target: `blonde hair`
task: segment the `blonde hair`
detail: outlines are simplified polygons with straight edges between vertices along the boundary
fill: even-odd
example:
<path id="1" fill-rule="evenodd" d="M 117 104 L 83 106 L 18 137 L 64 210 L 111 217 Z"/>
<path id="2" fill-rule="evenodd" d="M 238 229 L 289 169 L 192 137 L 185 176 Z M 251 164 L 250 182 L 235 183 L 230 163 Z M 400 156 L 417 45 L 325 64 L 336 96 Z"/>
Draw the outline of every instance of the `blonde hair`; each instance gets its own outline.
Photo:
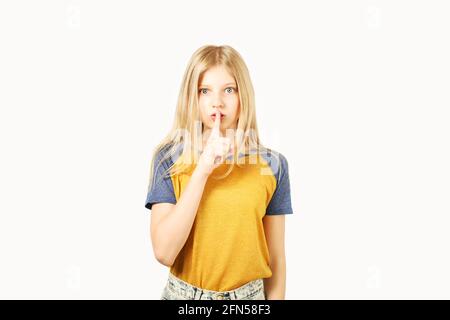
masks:
<path id="1" fill-rule="evenodd" d="M 186 68 L 179 93 L 176 110 L 176 115 L 171 130 L 155 149 L 153 155 L 150 170 L 150 182 L 152 182 L 154 174 L 154 165 L 158 154 L 164 149 L 164 154 L 160 159 L 158 166 L 164 161 L 172 157 L 182 149 L 181 155 L 182 159 L 176 167 L 173 162 L 166 172 L 171 172 L 170 176 L 186 171 L 196 161 L 197 153 L 192 150 L 196 138 L 192 133 L 199 131 L 195 126 L 201 123 L 198 102 L 198 90 L 199 80 L 205 71 L 216 66 L 223 66 L 235 79 L 239 96 L 240 108 L 234 143 L 236 147 L 232 158 L 231 165 L 225 174 L 218 178 L 224 178 L 230 173 L 234 165 L 240 166 L 239 153 L 246 154 L 247 150 L 256 150 L 257 155 L 261 152 L 271 152 L 271 150 L 263 146 L 260 142 L 256 120 L 254 91 L 249 72 L 243 59 L 237 51 L 228 45 L 217 46 L 211 45 L 205 45 L 196 50 L 191 57 Z"/>

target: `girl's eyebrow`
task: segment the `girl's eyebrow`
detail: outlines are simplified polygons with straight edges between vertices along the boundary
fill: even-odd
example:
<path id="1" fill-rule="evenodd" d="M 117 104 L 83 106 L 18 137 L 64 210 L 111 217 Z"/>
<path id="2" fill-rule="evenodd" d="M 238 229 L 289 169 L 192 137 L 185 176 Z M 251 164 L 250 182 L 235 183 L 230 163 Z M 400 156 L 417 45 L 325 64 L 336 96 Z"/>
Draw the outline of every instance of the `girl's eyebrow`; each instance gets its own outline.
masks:
<path id="1" fill-rule="evenodd" d="M 236 86 L 236 84 L 234 83 L 228 83 L 224 85 L 224 87 L 229 85 L 233 85 Z M 209 87 L 209 85 L 203 84 L 202 84 L 199 86 L 205 87 Z"/>

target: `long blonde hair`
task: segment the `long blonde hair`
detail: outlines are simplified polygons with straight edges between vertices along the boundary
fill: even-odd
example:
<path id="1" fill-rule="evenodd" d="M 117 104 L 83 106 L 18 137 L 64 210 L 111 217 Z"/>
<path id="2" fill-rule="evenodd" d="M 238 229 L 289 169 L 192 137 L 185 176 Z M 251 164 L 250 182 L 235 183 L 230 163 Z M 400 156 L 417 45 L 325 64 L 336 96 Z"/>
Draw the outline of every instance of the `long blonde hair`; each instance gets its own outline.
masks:
<path id="1" fill-rule="evenodd" d="M 175 167 L 174 162 L 166 172 L 171 172 L 170 176 L 183 172 L 193 163 L 195 163 L 198 155 L 192 148 L 198 141 L 193 140 L 198 138 L 192 133 L 198 132 L 199 128 L 194 127 L 201 123 L 198 102 L 198 81 L 207 69 L 217 66 L 223 66 L 236 79 L 240 104 L 240 109 L 234 142 L 236 147 L 232 158 L 231 165 L 226 173 L 219 178 L 226 177 L 231 171 L 234 165 L 240 166 L 239 153 L 246 154 L 246 150 L 256 150 L 257 154 L 261 152 L 271 152 L 271 150 L 261 145 L 257 128 L 254 91 L 249 72 L 243 59 L 237 51 L 228 45 L 217 46 L 213 45 L 205 45 L 195 51 L 189 61 L 184 74 L 178 98 L 175 117 L 172 128 L 165 138 L 156 147 L 153 154 L 150 170 L 150 182 L 154 178 L 154 165 L 158 154 L 164 149 L 164 154 L 157 165 L 181 152 L 182 160 Z"/>

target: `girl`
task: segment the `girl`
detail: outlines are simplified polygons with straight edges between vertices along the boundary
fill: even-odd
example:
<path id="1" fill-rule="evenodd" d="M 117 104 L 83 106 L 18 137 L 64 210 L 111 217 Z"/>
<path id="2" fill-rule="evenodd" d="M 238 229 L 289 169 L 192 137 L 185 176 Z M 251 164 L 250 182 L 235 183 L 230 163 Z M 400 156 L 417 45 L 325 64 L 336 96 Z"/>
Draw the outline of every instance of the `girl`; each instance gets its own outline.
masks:
<path id="1" fill-rule="evenodd" d="M 203 46 L 194 53 L 185 72 L 178 100 L 175 120 L 171 131 L 156 148 L 152 160 L 149 185 L 145 206 L 152 211 L 150 230 L 152 245 L 155 257 L 160 263 L 171 268 L 161 299 L 251 299 L 256 300 L 285 298 L 286 263 L 284 243 L 285 214 L 292 214 L 288 168 L 287 160 L 282 154 L 265 147 L 260 143 L 257 129 L 253 88 L 247 67 L 238 52 L 229 46 Z"/>

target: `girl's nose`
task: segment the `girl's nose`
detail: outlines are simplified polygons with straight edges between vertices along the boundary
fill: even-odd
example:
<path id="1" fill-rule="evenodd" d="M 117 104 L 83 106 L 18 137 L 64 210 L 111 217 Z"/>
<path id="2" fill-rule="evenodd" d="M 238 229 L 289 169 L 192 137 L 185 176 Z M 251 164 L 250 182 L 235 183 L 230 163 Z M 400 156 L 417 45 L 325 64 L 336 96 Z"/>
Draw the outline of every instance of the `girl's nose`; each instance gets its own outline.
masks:
<path id="1" fill-rule="evenodd" d="M 213 98 L 213 106 L 217 108 L 218 107 L 223 107 L 223 103 L 222 98 L 220 95 L 215 95 Z"/>

